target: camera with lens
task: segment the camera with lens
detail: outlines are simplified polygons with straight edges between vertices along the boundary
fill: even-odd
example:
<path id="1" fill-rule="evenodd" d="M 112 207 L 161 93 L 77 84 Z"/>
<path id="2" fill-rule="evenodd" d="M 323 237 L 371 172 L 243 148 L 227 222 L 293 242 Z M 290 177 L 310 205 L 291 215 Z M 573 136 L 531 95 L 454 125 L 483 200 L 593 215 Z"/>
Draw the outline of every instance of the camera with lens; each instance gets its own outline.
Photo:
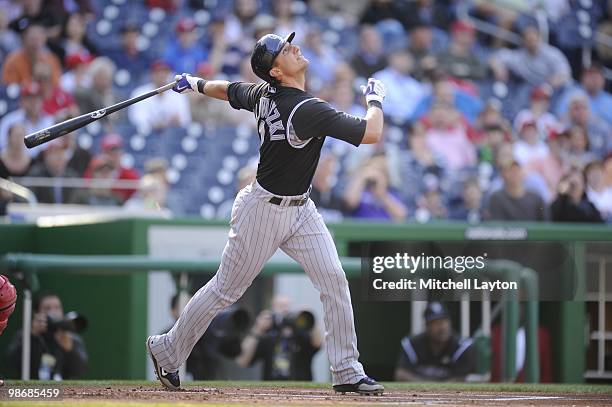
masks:
<path id="1" fill-rule="evenodd" d="M 67 313 L 64 317 L 60 319 L 47 316 L 47 330 L 49 333 L 53 333 L 59 330 L 63 331 L 67 331 L 77 333 L 84 332 L 88 325 L 88 321 L 86 317 L 74 311 L 72 311 Z"/>
<path id="2" fill-rule="evenodd" d="M 310 312 L 305 310 L 299 312 L 291 313 L 284 316 L 281 321 L 280 328 L 288 327 L 292 328 L 294 332 L 306 332 L 311 331 L 314 326 L 315 322 L 314 315 Z"/>
<path id="3" fill-rule="evenodd" d="M 376 179 L 370 178 L 368 178 L 365 184 L 365 189 L 370 190 L 372 190 L 377 184 L 378 183 Z"/>

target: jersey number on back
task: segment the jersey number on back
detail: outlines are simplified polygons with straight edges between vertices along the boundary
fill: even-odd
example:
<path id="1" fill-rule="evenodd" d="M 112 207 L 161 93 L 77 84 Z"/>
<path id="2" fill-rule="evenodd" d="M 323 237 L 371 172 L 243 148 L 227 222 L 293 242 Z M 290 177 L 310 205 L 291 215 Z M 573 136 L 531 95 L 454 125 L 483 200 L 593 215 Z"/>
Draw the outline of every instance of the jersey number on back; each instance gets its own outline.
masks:
<path id="1" fill-rule="evenodd" d="M 263 96 L 259 101 L 258 107 L 256 113 L 256 117 L 259 122 L 258 128 L 262 143 L 263 143 L 266 134 L 264 122 L 267 124 L 268 132 L 270 136 L 270 141 L 276 141 L 285 139 L 285 129 L 279 112 L 275 102 Z"/>

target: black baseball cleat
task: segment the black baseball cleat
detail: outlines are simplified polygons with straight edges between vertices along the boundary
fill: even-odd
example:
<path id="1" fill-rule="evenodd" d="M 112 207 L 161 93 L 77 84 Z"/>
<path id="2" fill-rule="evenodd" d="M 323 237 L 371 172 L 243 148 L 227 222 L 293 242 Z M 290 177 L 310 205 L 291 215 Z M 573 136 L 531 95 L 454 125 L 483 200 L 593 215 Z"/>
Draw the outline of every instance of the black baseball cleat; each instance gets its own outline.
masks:
<path id="1" fill-rule="evenodd" d="M 151 337 L 148 337 L 146 343 L 147 351 L 151 359 L 154 366 L 155 373 L 158 379 L 164 387 L 170 390 L 180 390 L 180 379 L 178 371 L 174 372 L 167 372 L 162 368 L 158 364 L 152 352 L 150 347 L 150 343 Z"/>
<path id="2" fill-rule="evenodd" d="M 366 376 L 358 382 L 353 384 L 348 384 L 334 385 L 333 388 L 334 391 L 344 394 L 350 392 L 358 393 L 364 395 L 382 395 L 384 391 L 384 386 L 380 384 L 374 380 Z"/>

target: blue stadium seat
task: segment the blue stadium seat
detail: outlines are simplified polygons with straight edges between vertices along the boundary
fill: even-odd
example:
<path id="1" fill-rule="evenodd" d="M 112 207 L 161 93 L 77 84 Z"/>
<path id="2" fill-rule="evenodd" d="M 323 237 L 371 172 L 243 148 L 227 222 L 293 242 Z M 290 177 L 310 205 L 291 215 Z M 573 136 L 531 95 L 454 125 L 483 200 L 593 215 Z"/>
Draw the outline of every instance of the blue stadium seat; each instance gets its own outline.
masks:
<path id="1" fill-rule="evenodd" d="M 518 112 L 529 106 L 529 95 L 530 85 L 523 83 L 509 82 L 505 85 L 506 87 L 505 92 L 501 93 L 497 92 L 495 83 L 491 80 L 485 80 L 480 83 L 479 86 L 481 98 L 486 101 L 493 99 L 498 99 L 501 103 L 501 111 L 503 116 L 512 122 Z"/>
<path id="2" fill-rule="evenodd" d="M 19 89 L 14 86 L 12 88 L 8 88 L 0 84 L 0 119 L 5 115 L 10 112 L 19 108 L 18 97 L 19 93 Z M 16 98 L 15 93 L 17 96 Z"/>

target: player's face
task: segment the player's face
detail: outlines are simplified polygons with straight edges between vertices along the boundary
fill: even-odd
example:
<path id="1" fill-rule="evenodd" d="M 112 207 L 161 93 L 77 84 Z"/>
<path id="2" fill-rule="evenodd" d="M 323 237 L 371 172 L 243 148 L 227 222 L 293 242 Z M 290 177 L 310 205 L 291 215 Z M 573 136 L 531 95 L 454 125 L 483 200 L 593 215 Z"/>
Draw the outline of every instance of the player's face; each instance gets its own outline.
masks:
<path id="1" fill-rule="evenodd" d="M 291 77 L 300 72 L 306 69 L 309 62 L 302 54 L 299 46 L 288 43 L 286 43 L 283 47 L 280 53 L 275 60 L 273 69 L 277 68 L 281 71 L 283 75 Z"/>
<path id="2" fill-rule="evenodd" d="M 428 322 L 426 328 L 427 332 L 430 339 L 438 343 L 445 343 L 450 337 L 451 333 L 450 320 L 447 318 L 441 318 Z"/>

